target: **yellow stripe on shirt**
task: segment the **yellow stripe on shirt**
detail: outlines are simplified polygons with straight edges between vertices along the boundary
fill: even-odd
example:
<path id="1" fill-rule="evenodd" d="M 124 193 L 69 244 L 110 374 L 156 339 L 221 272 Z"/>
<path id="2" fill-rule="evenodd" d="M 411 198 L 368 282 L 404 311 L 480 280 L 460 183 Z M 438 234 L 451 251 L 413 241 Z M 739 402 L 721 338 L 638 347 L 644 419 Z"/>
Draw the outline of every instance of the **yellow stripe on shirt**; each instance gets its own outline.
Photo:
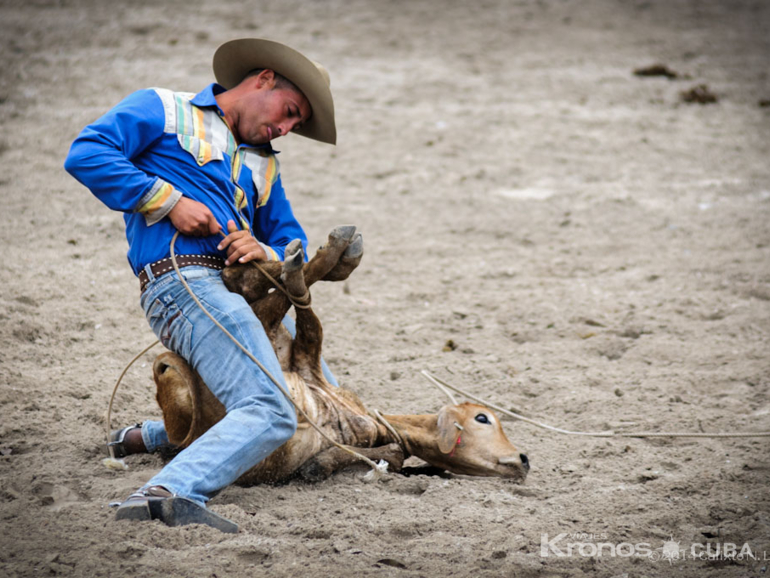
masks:
<path id="1" fill-rule="evenodd" d="M 258 203 L 258 208 L 266 205 L 270 197 L 272 186 L 277 178 L 277 163 L 274 155 L 272 154 L 268 156 L 264 179 L 265 181 L 265 189 L 263 193 L 259 198 Z"/>
<path id="2" fill-rule="evenodd" d="M 168 200 L 174 190 L 172 185 L 165 183 L 158 190 L 152 198 L 141 207 L 139 208 L 138 212 L 148 215 L 162 207 L 164 203 Z"/>

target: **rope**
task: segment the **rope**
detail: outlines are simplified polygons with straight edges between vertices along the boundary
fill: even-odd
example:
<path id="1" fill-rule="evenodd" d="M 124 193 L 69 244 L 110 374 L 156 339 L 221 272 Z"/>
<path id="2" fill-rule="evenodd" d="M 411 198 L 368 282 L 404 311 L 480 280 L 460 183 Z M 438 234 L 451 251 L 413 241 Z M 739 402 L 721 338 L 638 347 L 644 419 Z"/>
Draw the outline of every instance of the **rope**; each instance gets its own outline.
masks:
<path id="1" fill-rule="evenodd" d="M 513 418 L 556 433 L 574 436 L 595 437 L 646 438 L 669 437 L 686 438 L 737 438 L 770 437 L 770 431 L 758 432 L 699 433 L 689 432 L 632 432 L 628 433 L 611 431 L 599 432 L 577 432 L 566 430 L 552 426 L 530 419 L 491 403 L 460 388 L 452 385 L 434 376 L 424 369 L 421 374 L 437 386 L 441 385 Z"/>
<path id="2" fill-rule="evenodd" d="M 407 457 L 409 453 L 403 440 L 403 439 L 396 429 L 386 420 L 379 410 L 375 409 L 371 412 L 379 422 L 380 421 L 396 439 L 400 446 L 403 452 L 405 457 Z"/>
<path id="3" fill-rule="evenodd" d="M 179 232 L 177 231 L 172 238 L 170 245 L 170 255 L 174 269 L 184 287 L 194 301 L 213 323 L 245 354 L 250 358 L 292 404 L 303 418 L 325 439 L 336 447 L 367 463 L 372 469 L 372 474 L 376 475 L 383 472 L 384 468 L 378 465 L 367 457 L 332 439 L 316 424 L 310 418 L 303 409 L 298 406 L 291 396 L 277 380 L 258 359 L 254 356 L 223 326 L 213 317 L 197 298 L 182 275 L 177 264 L 174 249 Z M 286 291 L 278 285 L 276 281 L 259 266 L 257 267 L 292 300 Z"/>
<path id="4" fill-rule="evenodd" d="M 295 308 L 304 309 L 308 309 L 311 307 L 310 300 L 311 299 L 309 291 L 306 291 L 304 295 L 298 298 L 294 297 L 274 278 L 255 260 L 248 262 L 258 269 L 277 289 L 281 291 L 294 306 Z M 171 243 L 171 253 L 172 263 L 175 264 L 175 256 L 173 252 L 173 248 L 178 231 Z M 227 235 L 220 229 L 219 234 L 226 239 Z M 176 266 L 175 270 L 178 274 L 178 269 Z M 297 301 L 299 298 L 300 302 Z"/>
<path id="5" fill-rule="evenodd" d="M 124 369 L 118 378 L 115 384 L 110 399 L 106 419 L 106 440 L 110 458 L 115 459 L 114 448 L 110 443 L 111 427 L 111 414 L 114 400 L 119 386 L 124 376 L 132 365 L 143 355 L 160 342 L 155 340 L 132 359 Z"/>
<path id="6" fill-rule="evenodd" d="M 453 405 L 459 405 L 457 400 L 454 396 L 449 389 L 448 389 L 438 381 L 434 379 L 429 375 L 424 375 L 435 384 L 434 385 L 438 388 L 449 398 Z"/>
<path id="7" fill-rule="evenodd" d="M 256 261 L 249 261 L 255 267 L 278 289 L 285 295 L 295 308 L 302 309 L 309 309 L 311 305 L 310 301 L 311 299 L 309 291 L 306 291 L 304 295 L 298 298 L 293 296 L 274 278 Z M 174 262 L 174 256 L 172 251 L 172 262 Z M 220 230 L 220 234 L 224 236 L 224 234 Z M 172 238 L 172 247 L 174 241 Z"/>

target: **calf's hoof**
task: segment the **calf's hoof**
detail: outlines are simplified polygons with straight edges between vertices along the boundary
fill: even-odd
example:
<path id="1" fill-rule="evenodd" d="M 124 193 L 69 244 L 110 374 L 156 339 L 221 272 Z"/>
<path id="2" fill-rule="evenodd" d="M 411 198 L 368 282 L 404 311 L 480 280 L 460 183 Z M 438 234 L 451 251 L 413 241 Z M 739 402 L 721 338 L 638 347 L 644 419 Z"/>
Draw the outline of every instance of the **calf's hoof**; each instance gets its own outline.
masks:
<path id="1" fill-rule="evenodd" d="M 329 236 L 329 240 L 350 242 L 354 235 L 356 231 L 356 226 L 352 225 L 341 225 L 334 228 L 331 232 Z"/>
<path id="2" fill-rule="evenodd" d="M 304 481 L 310 483 L 315 483 L 320 482 L 326 479 L 334 473 L 334 468 L 320 462 L 319 460 L 311 458 L 311 459 L 304 463 L 297 471 L 299 478 Z"/>
<path id="3" fill-rule="evenodd" d="M 348 247 L 344 252 L 342 258 L 343 260 L 347 260 L 360 259 L 363 254 L 363 238 L 361 234 L 357 233 L 352 239 Z"/>
<path id="4" fill-rule="evenodd" d="M 283 273 L 287 273 L 295 271 L 301 268 L 304 262 L 304 253 L 301 241 L 296 239 L 289 243 L 285 249 L 283 267 Z"/>
<path id="5" fill-rule="evenodd" d="M 362 258 L 364 250 L 363 238 L 360 233 L 356 233 L 343 253 L 339 260 L 327 274 L 322 279 L 326 281 L 339 281 L 347 279 L 359 264 Z"/>
<path id="6" fill-rule="evenodd" d="M 389 466 L 389 471 L 394 472 L 398 472 L 402 470 L 404 459 L 404 454 L 402 449 L 398 443 L 391 443 L 376 449 L 382 452 L 377 455 L 376 459 L 382 459 L 388 462 Z"/>

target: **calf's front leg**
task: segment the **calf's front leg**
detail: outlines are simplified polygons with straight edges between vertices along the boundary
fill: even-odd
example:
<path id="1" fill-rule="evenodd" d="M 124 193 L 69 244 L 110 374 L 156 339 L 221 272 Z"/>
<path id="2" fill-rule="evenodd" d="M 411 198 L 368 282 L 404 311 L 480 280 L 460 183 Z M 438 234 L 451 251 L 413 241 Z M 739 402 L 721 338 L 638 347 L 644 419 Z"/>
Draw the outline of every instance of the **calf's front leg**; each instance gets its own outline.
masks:
<path id="1" fill-rule="evenodd" d="M 357 464 L 362 464 L 361 460 L 347 452 L 337 447 L 331 447 L 315 455 L 304 463 L 297 472 L 298 477 L 309 482 L 316 482 L 324 480 L 336 472 Z M 364 448 L 356 447 L 351 449 L 374 461 L 383 460 L 387 461 L 391 471 L 397 472 L 401 470 L 405 458 L 401 448 L 396 442 L 387 445 L 371 448 Z"/>

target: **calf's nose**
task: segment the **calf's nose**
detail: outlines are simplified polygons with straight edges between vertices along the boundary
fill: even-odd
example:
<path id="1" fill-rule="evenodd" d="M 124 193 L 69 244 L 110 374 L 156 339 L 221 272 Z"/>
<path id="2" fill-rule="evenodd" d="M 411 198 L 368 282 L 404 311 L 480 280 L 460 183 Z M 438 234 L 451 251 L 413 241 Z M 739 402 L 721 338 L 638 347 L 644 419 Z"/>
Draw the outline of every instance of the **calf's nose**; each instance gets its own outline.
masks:
<path id="1" fill-rule="evenodd" d="M 525 454 L 521 453 L 517 456 L 515 455 L 504 457 L 498 458 L 498 463 L 504 465 L 513 466 L 517 468 L 522 468 L 525 470 L 529 470 L 530 467 L 528 458 Z"/>

